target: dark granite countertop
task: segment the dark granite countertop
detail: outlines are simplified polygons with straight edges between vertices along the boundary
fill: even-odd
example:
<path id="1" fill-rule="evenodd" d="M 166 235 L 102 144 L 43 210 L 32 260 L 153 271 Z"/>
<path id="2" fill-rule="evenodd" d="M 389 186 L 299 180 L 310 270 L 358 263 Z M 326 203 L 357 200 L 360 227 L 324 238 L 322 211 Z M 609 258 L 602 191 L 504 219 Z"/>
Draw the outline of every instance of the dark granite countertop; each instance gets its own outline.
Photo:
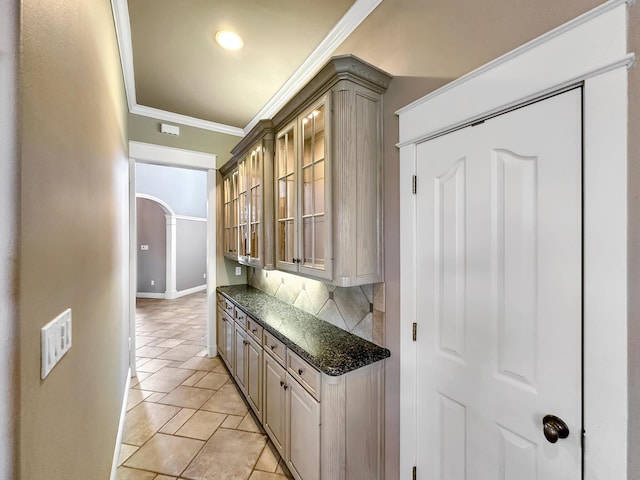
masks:
<path id="1" fill-rule="evenodd" d="M 289 348 L 316 368 L 330 376 L 338 376 L 386 358 L 390 356 L 390 351 L 335 326 L 248 285 L 217 287 L 217 291 L 239 305 L 243 310 L 257 321 L 268 331 L 283 342 Z"/>

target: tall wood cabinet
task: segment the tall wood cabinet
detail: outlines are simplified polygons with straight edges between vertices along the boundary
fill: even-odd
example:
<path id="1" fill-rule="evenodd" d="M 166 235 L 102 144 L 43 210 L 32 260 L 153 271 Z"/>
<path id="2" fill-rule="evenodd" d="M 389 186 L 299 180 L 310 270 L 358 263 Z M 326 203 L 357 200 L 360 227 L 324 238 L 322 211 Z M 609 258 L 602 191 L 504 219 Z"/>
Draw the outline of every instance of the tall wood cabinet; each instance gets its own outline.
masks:
<path id="1" fill-rule="evenodd" d="M 274 131 L 272 121 L 262 120 L 254 127 L 232 151 L 232 160 L 221 169 L 224 176 L 223 185 L 223 197 L 224 253 L 226 257 L 249 266 L 265 269 L 275 269 L 274 259 L 273 168 Z"/>
<path id="2" fill-rule="evenodd" d="M 383 281 L 382 95 L 392 78 L 388 74 L 349 55 L 334 58 L 272 119 L 277 128 L 275 152 L 276 246 L 276 268 L 316 278 L 341 286 L 369 284 Z"/>

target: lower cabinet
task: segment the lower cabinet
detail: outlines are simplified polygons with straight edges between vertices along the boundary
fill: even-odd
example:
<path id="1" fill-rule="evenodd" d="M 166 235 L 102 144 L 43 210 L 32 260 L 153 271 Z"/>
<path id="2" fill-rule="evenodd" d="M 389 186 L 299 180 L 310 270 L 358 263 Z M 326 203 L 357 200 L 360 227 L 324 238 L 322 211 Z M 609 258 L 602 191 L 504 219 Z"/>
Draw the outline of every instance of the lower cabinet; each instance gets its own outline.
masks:
<path id="1" fill-rule="evenodd" d="M 320 480 L 320 405 L 291 375 L 287 375 L 287 411 L 284 416 L 288 419 L 286 457 L 287 466 L 297 480 Z"/>
<path id="2" fill-rule="evenodd" d="M 217 312 L 216 333 L 217 337 L 216 341 L 218 353 L 225 363 L 231 372 L 233 372 L 234 358 L 234 322 L 226 313 L 222 308 L 218 308 Z"/>
<path id="3" fill-rule="evenodd" d="M 246 337 L 247 336 L 245 328 L 237 323 L 234 322 L 234 344 L 235 348 L 234 363 L 234 377 L 242 392 L 246 392 L 246 358 L 247 354 L 246 347 L 247 342 Z"/>
<path id="4" fill-rule="evenodd" d="M 226 320 L 224 316 L 224 310 L 218 306 L 217 310 L 216 337 L 217 351 L 222 358 L 226 358 L 226 326 L 225 324 Z"/>
<path id="5" fill-rule="evenodd" d="M 264 354 L 264 410 L 263 421 L 264 427 L 280 454 L 285 460 L 290 471 L 297 480 L 320 480 L 320 404 L 269 354 Z"/>
<path id="6" fill-rule="evenodd" d="M 247 353 L 246 357 L 246 372 L 245 379 L 247 400 L 254 411 L 259 420 L 263 422 L 262 405 L 262 393 L 263 352 L 262 345 L 258 343 L 247 333 L 247 342 L 244 347 Z"/>
<path id="7" fill-rule="evenodd" d="M 264 354 L 264 382 L 263 425 L 281 456 L 285 459 L 286 431 L 286 390 L 285 388 L 287 377 L 285 369 L 272 357 L 268 354 Z"/>
<path id="8" fill-rule="evenodd" d="M 384 480 L 384 362 L 376 362 L 338 376 L 330 376 L 320 372 L 240 309 L 229 314 L 227 309 L 218 309 L 217 342 L 219 351 L 246 399 L 296 480 Z"/>

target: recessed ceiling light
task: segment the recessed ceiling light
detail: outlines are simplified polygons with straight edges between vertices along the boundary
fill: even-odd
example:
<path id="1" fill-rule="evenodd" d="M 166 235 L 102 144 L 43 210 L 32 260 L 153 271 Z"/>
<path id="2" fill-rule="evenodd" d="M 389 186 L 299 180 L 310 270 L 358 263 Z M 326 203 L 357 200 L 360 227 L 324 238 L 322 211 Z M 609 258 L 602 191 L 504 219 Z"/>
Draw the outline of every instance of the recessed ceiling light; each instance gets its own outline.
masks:
<path id="1" fill-rule="evenodd" d="M 221 30 L 221 31 L 216 32 L 215 37 L 217 43 L 222 47 L 228 50 L 234 51 L 239 50 L 243 47 L 243 41 L 241 37 L 235 33 L 230 31 Z"/>

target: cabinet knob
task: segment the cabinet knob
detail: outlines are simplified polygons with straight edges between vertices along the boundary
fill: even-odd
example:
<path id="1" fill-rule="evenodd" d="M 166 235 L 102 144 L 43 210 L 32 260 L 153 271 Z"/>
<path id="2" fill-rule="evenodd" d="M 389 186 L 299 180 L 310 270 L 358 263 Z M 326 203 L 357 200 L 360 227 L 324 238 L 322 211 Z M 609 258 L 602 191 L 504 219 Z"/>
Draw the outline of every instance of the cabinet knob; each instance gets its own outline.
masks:
<path id="1" fill-rule="evenodd" d="M 301 377 L 303 374 L 303 369 L 301 368 L 298 369 L 298 373 Z"/>
<path id="2" fill-rule="evenodd" d="M 273 351 L 274 350 L 277 348 L 277 345 L 270 345 L 270 347 Z"/>
<path id="3" fill-rule="evenodd" d="M 285 391 L 288 389 L 288 385 L 286 384 L 284 384 L 283 387 Z"/>
<path id="4" fill-rule="evenodd" d="M 282 381 L 280 381 L 280 386 L 283 387 L 284 387 L 284 382 Z"/>
<path id="5" fill-rule="evenodd" d="M 255 333 L 257 332 L 257 328 L 255 328 L 251 329 L 252 332 Z"/>

